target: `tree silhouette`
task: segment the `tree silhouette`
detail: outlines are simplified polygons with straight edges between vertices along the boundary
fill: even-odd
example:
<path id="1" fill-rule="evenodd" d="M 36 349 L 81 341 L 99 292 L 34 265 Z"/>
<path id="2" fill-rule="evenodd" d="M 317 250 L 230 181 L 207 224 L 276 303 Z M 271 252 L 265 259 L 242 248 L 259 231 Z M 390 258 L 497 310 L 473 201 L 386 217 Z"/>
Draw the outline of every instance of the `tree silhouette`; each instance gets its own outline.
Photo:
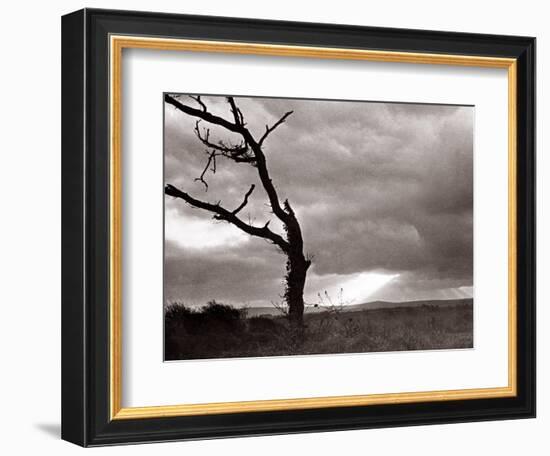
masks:
<path id="1" fill-rule="evenodd" d="M 251 184 L 240 205 L 232 210 L 222 207 L 221 202 L 211 203 L 199 200 L 170 184 L 165 185 L 165 194 L 181 199 L 191 206 L 213 213 L 213 219 L 230 223 L 250 235 L 265 239 L 274 244 L 287 258 L 286 267 L 284 299 L 288 309 L 288 317 L 293 327 L 301 330 L 303 326 L 304 303 L 303 294 L 307 272 L 311 264 L 311 259 L 304 254 L 301 226 L 287 198 L 281 203 L 269 173 L 263 146 L 270 134 L 287 120 L 293 111 L 285 112 L 280 119 L 271 126 L 266 125 L 264 134 L 257 140 L 247 127 L 244 118 L 233 97 L 226 97 L 233 119 L 229 120 L 211 113 L 200 96 L 189 96 L 198 106 L 192 107 L 181 102 L 179 95 L 165 94 L 165 103 L 190 116 L 198 119 L 193 132 L 206 148 L 207 160 L 201 175 L 195 179 L 203 184 L 208 191 L 206 176 L 209 171 L 215 173 L 218 158 L 223 157 L 237 163 L 244 163 L 257 169 L 259 180 L 267 196 L 272 212 L 282 223 L 284 230 L 284 236 L 276 233 L 269 228 L 269 221 L 262 226 L 255 226 L 242 220 L 238 215 L 248 204 L 249 198 L 255 189 L 255 185 Z M 218 126 L 241 137 L 237 145 L 227 141 L 211 139 L 210 129 L 201 125 L 203 121 L 208 124 Z"/>

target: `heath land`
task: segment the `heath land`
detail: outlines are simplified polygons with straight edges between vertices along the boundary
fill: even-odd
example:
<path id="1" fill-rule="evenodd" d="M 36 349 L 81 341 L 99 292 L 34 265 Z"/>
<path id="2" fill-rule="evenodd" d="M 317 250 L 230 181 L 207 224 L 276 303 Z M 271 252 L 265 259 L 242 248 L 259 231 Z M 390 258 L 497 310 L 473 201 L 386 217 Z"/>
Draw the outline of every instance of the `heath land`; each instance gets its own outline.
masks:
<path id="1" fill-rule="evenodd" d="M 354 305 L 314 305 L 307 308 L 304 317 L 304 328 L 298 334 L 289 323 L 284 308 L 238 308 L 213 301 L 200 308 L 194 308 L 178 303 L 171 304 L 165 310 L 165 360 L 301 355 L 421 350 L 473 348 L 473 299 L 460 300 L 418 301 L 398 303 L 376 302 Z"/>

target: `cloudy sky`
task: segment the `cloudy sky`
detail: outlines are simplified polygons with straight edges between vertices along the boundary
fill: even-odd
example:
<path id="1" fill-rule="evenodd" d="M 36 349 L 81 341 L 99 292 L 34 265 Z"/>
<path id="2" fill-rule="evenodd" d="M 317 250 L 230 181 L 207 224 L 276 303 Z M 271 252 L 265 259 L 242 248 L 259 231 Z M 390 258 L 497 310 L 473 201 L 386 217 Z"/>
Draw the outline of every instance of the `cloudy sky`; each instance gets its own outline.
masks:
<path id="1" fill-rule="evenodd" d="M 473 128 L 474 108 L 456 106 L 254 98 L 235 98 L 252 133 L 258 137 L 286 111 L 294 111 L 287 121 L 270 135 L 264 146 L 272 179 L 282 200 L 288 197 L 302 226 L 306 251 L 314 256 L 306 287 L 306 303 L 318 302 L 317 293 L 327 291 L 334 299 L 343 288 L 343 301 L 356 304 L 377 299 L 396 301 L 471 297 L 473 292 Z M 177 300 L 190 305 L 202 305 L 212 299 L 236 305 L 269 306 L 271 301 L 279 301 L 284 288 L 285 257 L 263 239 L 253 238 L 228 223 L 212 221 L 211 214 L 190 207 L 182 200 L 165 196 L 165 298 L 167 302 Z M 267 206 L 267 199 L 253 167 L 219 158 L 215 175 L 207 174 L 208 190 L 196 179 L 207 162 L 204 147 L 194 134 L 195 119 L 165 104 L 165 181 L 202 200 L 216 202 L 229 209 L 237 208 L 252 183 L 257 187 L 240 217 L 260 226 L 271 220 L 270 229 L 283 232 Z M 223 97 L 202 97 L 211 112 L 232 119 L 228 105 Z M 222 129 L 211 127 L 211 139 L 239 140 Z M 194 100 L 181 97 L 187 104 L 194 105 Z"/>

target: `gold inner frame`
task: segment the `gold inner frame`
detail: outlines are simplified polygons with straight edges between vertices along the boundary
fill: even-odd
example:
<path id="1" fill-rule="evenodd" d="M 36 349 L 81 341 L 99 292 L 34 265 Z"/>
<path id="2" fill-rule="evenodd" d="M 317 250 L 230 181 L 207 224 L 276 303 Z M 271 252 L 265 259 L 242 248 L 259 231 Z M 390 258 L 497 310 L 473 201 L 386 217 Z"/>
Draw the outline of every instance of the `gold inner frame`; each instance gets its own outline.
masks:
<path id="1" fill-rule="evenodd" d="M 517 117 L 517 59 L 476 56 L 398 52 L 263 44 L 236 42 L 226 42 L 111 35 L 110 41 L 110 269 L 110 419 L 125 419 L 167 417 L 265 411 L 273 411 L 399 403 L 511 397 L 517 395 L 517 337 L 516 333 L 517 303 L 516 275 L 517 261 L 516 241 L 517 231 L 516 211 L 517 149 L 516 133 Z M 508 73 L 508 314 L 508 385 L 504 387 L 470 389 L 322 397 L 173 405 L 169 406 L 122 407 L 122 335 L 122 267 L 121 244 L 122 223 L 121 192 L 122 188 L 121 137 L 122 51 L 126 48 L 278 56 L 325 59 L 365 60 L 373 61 L 497 68 L 507 69 Z"/>

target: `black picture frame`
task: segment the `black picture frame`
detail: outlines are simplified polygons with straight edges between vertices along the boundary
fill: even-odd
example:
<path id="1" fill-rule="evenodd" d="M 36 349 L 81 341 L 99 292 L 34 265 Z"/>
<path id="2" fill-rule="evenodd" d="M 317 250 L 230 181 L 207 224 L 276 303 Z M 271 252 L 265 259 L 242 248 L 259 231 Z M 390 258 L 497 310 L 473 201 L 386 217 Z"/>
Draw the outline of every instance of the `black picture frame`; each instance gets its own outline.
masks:
<path id="1" fill-rule="evenodd" d="M 324 431 L 535 417 L 535 38 L 489 35 L 214 17 L 89 9 L 85 9 L 64 16 L 62 22 L 62 438 L 81 446 L 92 446 L 174 440 Z M 111 420 L 110 401 L 109 297 L 110 293 L 109 248 L 109 37 L 113 34 L 324 47 L 517 58 L 517 221 L 517 285 L 517 395 L 513 397 L 321 408 L 118 420 Z"/>

